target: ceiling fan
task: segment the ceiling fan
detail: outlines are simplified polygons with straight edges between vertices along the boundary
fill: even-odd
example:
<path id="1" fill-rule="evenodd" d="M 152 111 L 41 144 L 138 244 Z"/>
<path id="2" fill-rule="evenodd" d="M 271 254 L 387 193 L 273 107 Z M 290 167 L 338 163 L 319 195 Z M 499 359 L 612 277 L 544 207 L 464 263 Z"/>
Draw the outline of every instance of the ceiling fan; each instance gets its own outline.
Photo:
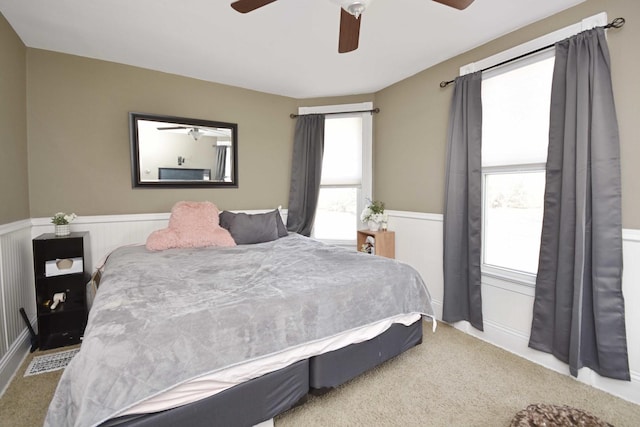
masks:
<path id="1" fill-rule="evenodd" d="M 173 126 L 161 126 L 157 127 L 157 130 L 162 131 L 180 131 L 177 133 L 185 133 L 190 136 L 196 141 L 203 136 L 207 136 L 216 137 L 219 141 L 231 138 L 231 133 L 229 129 L 225 128 L 210 127 L 186 125 L 187 126 L 179 125 L 175 125 Z"/>
<path id="2" fill-rule="evenodd" d="M 186 133 L 190 136 L 196 141 L 202 136 L 206 134 L 205 133 L 202 129 L 196 127 L 176 126 L 171 126 L 167 127 L 158 127 L 157 129 L 162 131 L 165 130 L 176 130 L 189 129 Z"/>
<path id="3" fill-rule="evenodd" d="M 338 53 L 344 53 L 358 49 L 361 16 L 368 4 L 372 0 L 331 0 L 335 3 L 340 4 L 341 10 Z M 241 13 L 247 13 L 266 5 L 276 1 L 277 0 L 238 0 L 230 4 L 232 8 Z M 467 8 L 475 0 L 432 0 L 445 5 L 460 10 Z"/>

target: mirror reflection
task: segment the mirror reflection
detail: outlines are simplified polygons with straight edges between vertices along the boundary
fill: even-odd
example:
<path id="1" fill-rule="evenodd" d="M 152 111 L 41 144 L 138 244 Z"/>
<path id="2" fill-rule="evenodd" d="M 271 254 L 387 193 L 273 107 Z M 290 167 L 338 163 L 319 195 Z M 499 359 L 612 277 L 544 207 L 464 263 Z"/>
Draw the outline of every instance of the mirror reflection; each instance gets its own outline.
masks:
<path id="1" fill-rule="evenodd" d="M 146 114 L 130 113 L 133 172 L 133 186 L 226 187 L 237 187 L 237 124 Z"/>

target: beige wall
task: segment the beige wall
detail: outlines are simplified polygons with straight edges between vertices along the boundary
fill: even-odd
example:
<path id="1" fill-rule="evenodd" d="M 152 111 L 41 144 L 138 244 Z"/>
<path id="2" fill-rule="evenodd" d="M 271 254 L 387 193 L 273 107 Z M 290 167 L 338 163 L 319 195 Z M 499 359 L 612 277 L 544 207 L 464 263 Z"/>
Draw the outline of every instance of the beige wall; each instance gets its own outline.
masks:
<path id="1" fill-rule="evenodd" d="M 29 218 L 28 180 L 26 106 L 26 48 L 3 16 L 0 13 L 0 154 L 0 225 L 18 220 Z"/>
<path id="2" fill-rule="evenodd" d="M 623 203 L 623 227 L 640 229 L 640 169 L 637 165 L 640 153 L 638 132 L 640 85 L 637 75 L 640 64 L 640 24 L 640 3 L 636 0 L 589 0 L 582 4 L 510 34 L 417 74 L 375 94 L 376 106 L 382 109 L 375 121 L 374 196 L 385 201 L 389 209 L 436 213 L 443 213 L 444 172 L 446 159 L 446 134 L 452 87 L 442 89 L 437 85 L 443 80 L 450 80 L 458 75 L 460 66 L 476 61 L 579 21 L 583 18 L 603 11 L 607 12 L 610 20 L 616 17 L 624 17 L 628 22 L 622 29 L 608 31 L 608 40 L 612 62 L 613 81 L 621 140 Z"/>
<path id="3" fill-rule="evenodd" d="M 452 88 L 440 89 L 438 82 L 456 77 L 460 66 L 484 58 L 602 11 L 608 12 L 610 18 L 622 16 L 630 22 L 622 29 L 608 32 L 621 139 L 623 186 L 623 223 L 626 228 L 640 228 L 640 202 L 634 195 L 640 193 L 640 176 L 633 164 L 640 154 L 634 125 L 637 120 L 636 103 L 640 96 L 635 70 L 640 66 L 640 51 L 635 45 L 640 38 L 640 2 L 632 0 L 588 0 L 583 4 L 515 32 L 415 75 L 375 94 L 299 100 L 251 91 L 113 63 L 34 49 L 27 49 L 27 108 L 30 217 L 48 216 L 58 210 L 73 211 L 82 215 L 151 212 L 166 212 L 177 200 L 212 200 L 224 209 L 252 209 L 287 204 L 294 121 L 288 115 L 301 106 L 373 101 L 382 110 L 374 119 L 374 197 L 385 201 L 388 209 L 442 213 L 447 120 Z M 128 111 L 148 112 L 233 122 L 239 124 L 239 189 L 131 189 L 128 125 Z M 26 184 L 14 184 L 13 179 L 0 182 L 14 197 L 26 194 Z M 0 58 L 14 67 L 17 60 L 3 49 Z M 26 162 L 16 155 L 15 169 L 26 170 Z M 29 216 L 0 211 L 0 219 Z M 8 121 L 3 113 L 0 118 L 19 129 L 20 118 Z M 15 86 L 19 87 L 20 73 L 18 69 Z M 9 140 L 24 141 L 24 135 Z M 18 152 L 25 145 L 18 143 L 15 148 Z M 11 103 L 14 114 L 18 109 Z"/>
<path id="4" fill-rule="evenodd" d="M 28 49 L 27 58 L 29 149 L 31 217 L 49 216 L 58 211 L 73 212 L 83 215 L 158 212 L 167 212 L 177 200 L 211 200 L 222 209 L 248 209 L 287 206 L 289 189 L 294 121 L 288 116 L 303 105 L 321 105 L 369 101 L 373 95 L 365 95 L 299 100 L 108 62 L 36 49 Z M 129 111 L 153 113 L 237 123 L 239 139 L 239 189 L 132 189 L 131 180 L 128 116 Z"/>
<path id="5" fill-rule="evenodd" d="M 288 117 L 298 107 L 293 99 L 98 60 L 28 48 L 27 59 L 30 198 L 32 217 L 47 217 L 58 211 L 73 212 L 84 215 L 157 212 L 167 212 L 177 200 L 211 200 L 222 209 L 245 209 L 274 207 L 287 204 L 294 121 Z M 153 113 L 237 123 L 239 144 L 239 189 L 133 189 L 131 183 L 130 152 L 128 116 L 129 111 Z"/>

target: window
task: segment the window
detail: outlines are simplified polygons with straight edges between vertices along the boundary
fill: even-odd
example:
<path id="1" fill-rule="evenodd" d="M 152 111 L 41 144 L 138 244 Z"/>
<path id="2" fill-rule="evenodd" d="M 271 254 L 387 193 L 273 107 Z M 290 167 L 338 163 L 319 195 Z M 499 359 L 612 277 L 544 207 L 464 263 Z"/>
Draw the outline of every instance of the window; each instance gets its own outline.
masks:
<path id="1" fill-rule="evenodd" d="M 483 200 L 483 246 L 482 251 L 484 272 L 509 272 L 518 276 L 534 276 L 537 272 L 543 212 L 545 181 L 545 168 L 548 140 L 550 97 L 554 58 L 552 51 L 513 63 L 483 75 L 482 92 L 483 115 L 482 152 Z"/>
<path id="2" fill-rule="evenodd" d="M 334 114 L 325 116 L 325 136 L 321 183 L 317 208 L 312 233 L 313 238 L 339 244 L 355 245 L 360 213 L 364 207 L 365 198 L 371 198 L 371 134 L 372 122 L 371 113 L 354 113 Z M 311 107 L 307 109 L 300 109 L 301 113 L 321 113 L 369 110 L 373 108 L 371 103 L 356 104 L 321 107 Z"/>
<path id="3" fill-rule="evenodd" d="M 485 278 L 492 275 L 491 283 L 503 286 L 505 281 L 534 285 L 537 270 L 542 222 L 546 156 L 548 139 L 550 95 L 555 51 L 549 49 L 528 57 L 529 52 L 537 52 L 561 40 L 594 27 L 606 25 L 608 21 L 606 12 L 601 12 L 573 24 L 460 68 L 461 75 L 483 69 L 488 69 L 515 58 L 524 58 L 483 73 L 482 101 L 483 105 L 482 163 L 483 221 L 482 273 Z"/>
<path id="4" fill-rule="evenodd" d="M 324 240 L 356 240 L 358 200 L 361 196 L 362 168 L 362 118 L 357 115 L 343 117 L 327 116 L 325 120 L 325 137 L 321 184 L 313 231 L 313 237 Z"/>

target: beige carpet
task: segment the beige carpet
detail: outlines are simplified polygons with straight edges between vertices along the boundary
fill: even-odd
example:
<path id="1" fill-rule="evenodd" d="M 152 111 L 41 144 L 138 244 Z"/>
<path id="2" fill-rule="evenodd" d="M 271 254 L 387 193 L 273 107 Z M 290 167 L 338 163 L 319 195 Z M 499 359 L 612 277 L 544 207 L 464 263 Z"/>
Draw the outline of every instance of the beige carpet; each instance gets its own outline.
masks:
<path id="1" fill-rule="evenodd" d="M 565 404 L 585 410 L 616 426 L 640 427 L 640 407 L 580 383 L 569 377 L 548 370 L 442 324 L 434 335 L 430 331 L 430 325 L 426 324 L 423 344 L 321 397 L 313 397 L 304 405 L 289 411 L 275 419 L 276 427 L 324 426 L 507 426 L 516 412 L 531 403 Z M 0 399 L 0 425 L 26 427 L 42 425 L 47 406 L 61 371 L 23 378 L 23 374 L 31 356 L 25 362 L 7 391 Z"/>
<path id="2" fill-rule="evenodd" d="M 76 345 L 67 347 L 42 351 L 37 351 L 28 355 L 5 392 L 0 398 L 0 426 L 23 427 L 42 426 L 49 402 L 55 390 L 58 381 L 63 371 L 61 370 L 24 377 L 24 373 L 33 357 L 71 349 L 79 347 Z"/>

